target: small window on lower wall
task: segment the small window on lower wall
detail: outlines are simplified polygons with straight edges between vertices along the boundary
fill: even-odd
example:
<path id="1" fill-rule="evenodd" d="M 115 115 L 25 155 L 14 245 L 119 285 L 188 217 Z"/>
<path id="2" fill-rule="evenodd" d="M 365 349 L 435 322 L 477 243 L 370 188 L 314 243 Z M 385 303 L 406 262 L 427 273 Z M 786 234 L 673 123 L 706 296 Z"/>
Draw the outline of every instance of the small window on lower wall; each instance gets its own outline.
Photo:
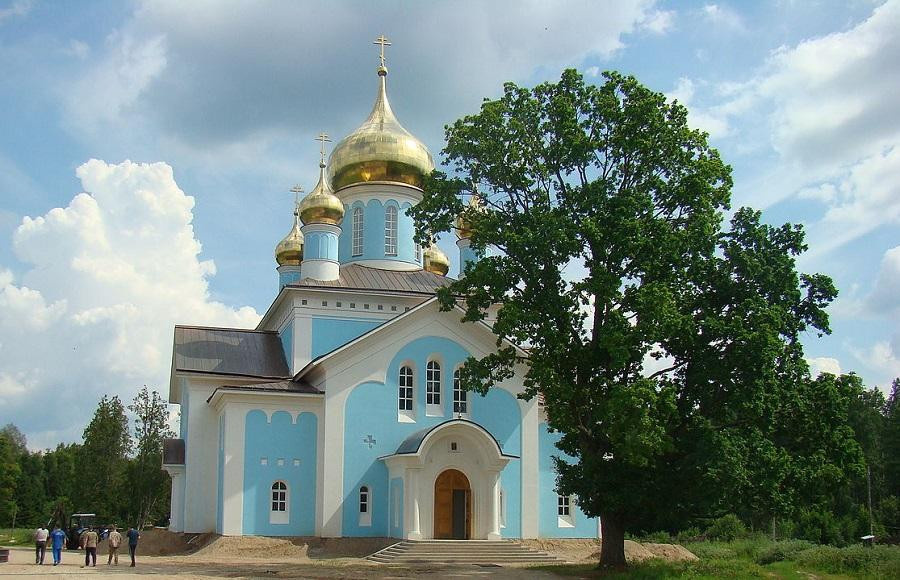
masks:
<path id="1" fill-rule="evenodd" d="M 366 527 L 371 526 L 371 496 L 368 486 L 361 486 L 359 489 L 359 525 L 362 527 Z"/>
<path id="2" fill-rule="evenodd" d="M 271 524 L 289 524 L 289 493 L 287 484 L 283 481 L 275 481 L 271 487 L 270 516 L 269 520 Z"/>
<path id="3" fill-rule="evenodd" d="M 574 527 L 574 515 L 571 497 L 567 495 L 558 495 L 558 527 L 565 528 L 569 528 Z"/>

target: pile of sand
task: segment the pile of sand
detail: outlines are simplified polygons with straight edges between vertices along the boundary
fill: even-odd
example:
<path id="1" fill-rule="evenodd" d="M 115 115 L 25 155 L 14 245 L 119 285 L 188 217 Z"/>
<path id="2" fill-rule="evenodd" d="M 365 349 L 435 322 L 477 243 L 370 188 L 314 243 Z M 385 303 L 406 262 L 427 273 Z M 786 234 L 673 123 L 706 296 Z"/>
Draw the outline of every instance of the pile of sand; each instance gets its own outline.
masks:
<path id="1" fill-rule="evenodd" d="M 520 541 L 522 544 L 533 549 L 543 551 L 570 562 L 578 563 L 599 562 L 602 540 L 588 539 L 528 539 Z M 654 558 L 658 558 L 668 561 L 693 561 L 699 558 L 680 545 L 668 544 L 641 544 L 626 539 L 625 544 L 625 554 L 627 563 L 635 563 Z"/>
<path id="2" fill-rule="evenodd" d="M 172 532 L 164 528 L 156 528 L 142 531 L 138 546 L 138 554 L 150 556 L 162 556 L 188 554 L 203 547 L 216 537 L 214 534 L 186 534 Z M 125 537 L 126 530 L 119 530 L 123 537 L 122 545 L 120 549 L 120 554 L 128 554 L 128 541 Z M 104 540 L 99 543 L 98 554 L 108 554 L 108 541 Z"/>
<path id="3" fill-rule="evenodd" d="M 396 542 L 390 538 L 327 538 L 305 537 L 284 538 L 252 536 L 234 537 L 216 536 L 206 545 L 192 554 L 191 558 L 207 560 L 235 558 L 233 557 L 268 559 L 306 559 L 362 558 Z"/>

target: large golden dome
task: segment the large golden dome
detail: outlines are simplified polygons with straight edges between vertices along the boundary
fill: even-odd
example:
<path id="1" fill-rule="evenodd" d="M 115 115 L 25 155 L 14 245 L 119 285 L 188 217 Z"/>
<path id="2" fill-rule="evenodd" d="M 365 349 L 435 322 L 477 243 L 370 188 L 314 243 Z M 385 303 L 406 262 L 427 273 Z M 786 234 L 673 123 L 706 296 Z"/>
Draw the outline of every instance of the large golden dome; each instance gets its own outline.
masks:
<path id="1" fill-rule="evenodd" d="M 439 249 L 436 244 L 431 244 L 424 250 L 423 257 L 423 266 L 424 270 L 433 273 L 438 274 L 442 276 L 446 276 L 449 270 L 449 260 L 446 254 Z"/>
<path id="2" fill-rule="evenodd" d="M 323 160 L 320 164 L 320 174 L 318 183 L 312 191 L 302 201 L 299 205 L 299 214 L 304 224 L 318 223 L 335 224 L 341 223 L 344 213 L 344 207 L 342 203 L 334 194 L 325 173 L 325 164 Z"/>
<path id="3" fill-rule="evenodd" d="M 361 126 L 337 144 L 329 159 L 329 178 L 336 191 L 353 184 L 374 181 L 389 181 L 403 183 L 422 188 L 423 177 L 434 170 L 434 162 L 427 148 L 398 122 L 389 104 L 386 93 L 386 81 L 387 69 L 383 66 L 378 69 L 379 81 L 379 92 L 374 106 L 369 116 Z"/>
<path id="4" fill-rule="evenodd" d="M 292 228 L 288 235 L 276 246 L 275 255 L 276 260 L 279 266 L 290 265 L 296 266 L 301 264 L 303 253 L 303 246 L 304 240 L 302 232 L 300 231 L 299 216 L 297 209 L 295 207 L 294 216 L 294 223 Z"/>

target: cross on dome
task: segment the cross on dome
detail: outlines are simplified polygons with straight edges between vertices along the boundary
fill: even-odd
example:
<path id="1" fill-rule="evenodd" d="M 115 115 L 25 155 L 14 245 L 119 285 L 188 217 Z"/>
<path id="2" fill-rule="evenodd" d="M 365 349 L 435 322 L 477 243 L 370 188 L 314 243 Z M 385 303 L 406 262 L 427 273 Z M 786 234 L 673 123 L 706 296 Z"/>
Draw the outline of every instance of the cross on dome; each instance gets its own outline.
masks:
<path id="1" fill-rule="evenodd" d="M 325 132 L 322 132 L 314 139 L 320 142 L 320 167 L 325 167 L 325 151 L 326 153 L 325 144 L 327 142 L 331 142 L 331 140 Z"/>
<path id="2" fill-rule="evenodd" d="M 304 191 L 301 185 L 298 184 L 291 187 L 290 192 L 294 193 L 295 201 L 295 206 L 300 203 L 300 199 L 301 195 Z"/>
<path id="3" fill-rule="evenodd" d="M 386 70 L 385 61 L 385 52 L 384 50 L 385 46 L 390 46 L 393 44 L 382 34 L 372 43 L 380 46 L 380 68 Z"/>

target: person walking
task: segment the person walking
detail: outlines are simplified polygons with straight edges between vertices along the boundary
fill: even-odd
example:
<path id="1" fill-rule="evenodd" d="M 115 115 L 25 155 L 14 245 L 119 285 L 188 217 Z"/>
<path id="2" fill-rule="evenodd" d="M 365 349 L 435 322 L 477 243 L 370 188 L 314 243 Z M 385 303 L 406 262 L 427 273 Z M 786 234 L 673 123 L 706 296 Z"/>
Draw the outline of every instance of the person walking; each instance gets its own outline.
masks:
<path id="1" fill-rule="evenodd" d="M 83 539 L 85 550 L 85 567 L 90 566 L 95 567 L 96 563 L 97 545 L 98 547 L 99 537 L 96 531 L 91 526 L 83 535 Z"/>
<path id="2" fill-rule="evenodd" d="M 54 566 L 61 564 L 61 557 L 62 549 L 65 543 L 66 537 L 65 532 L 63 532 L 57 523 L 54 527 L 53 532 L 50 533 L 50 538 L 52 549 L 52 553 L 54 562 Z"/>
<path id="3" fill-rule="evenodd" d="M 130 567 L 135 567 L 136 563 L 135 559 L 138 540 L 141 535 L 135 527 L 131 527 L 126 534 L 129 542 L 129 550 L 131 561 Z"/>
<path id="4" fill-rule="evenodd" d="M 108 560 L 107 565 L 110 565 L 114 561 L 116 566 L 118 563 L 118 552 L 122 539 L 122 535 L 117 530 L 116 526 L 112 525 L 107 539 L 108 541 Z"/>
<path id="5" fill-rule="evenodd" d="M 48 530 L 42 526 L 39 526 L 34 533 L 36 565 L 43 565 L 46 549 L 46 545 L 49 535 Z"/>

